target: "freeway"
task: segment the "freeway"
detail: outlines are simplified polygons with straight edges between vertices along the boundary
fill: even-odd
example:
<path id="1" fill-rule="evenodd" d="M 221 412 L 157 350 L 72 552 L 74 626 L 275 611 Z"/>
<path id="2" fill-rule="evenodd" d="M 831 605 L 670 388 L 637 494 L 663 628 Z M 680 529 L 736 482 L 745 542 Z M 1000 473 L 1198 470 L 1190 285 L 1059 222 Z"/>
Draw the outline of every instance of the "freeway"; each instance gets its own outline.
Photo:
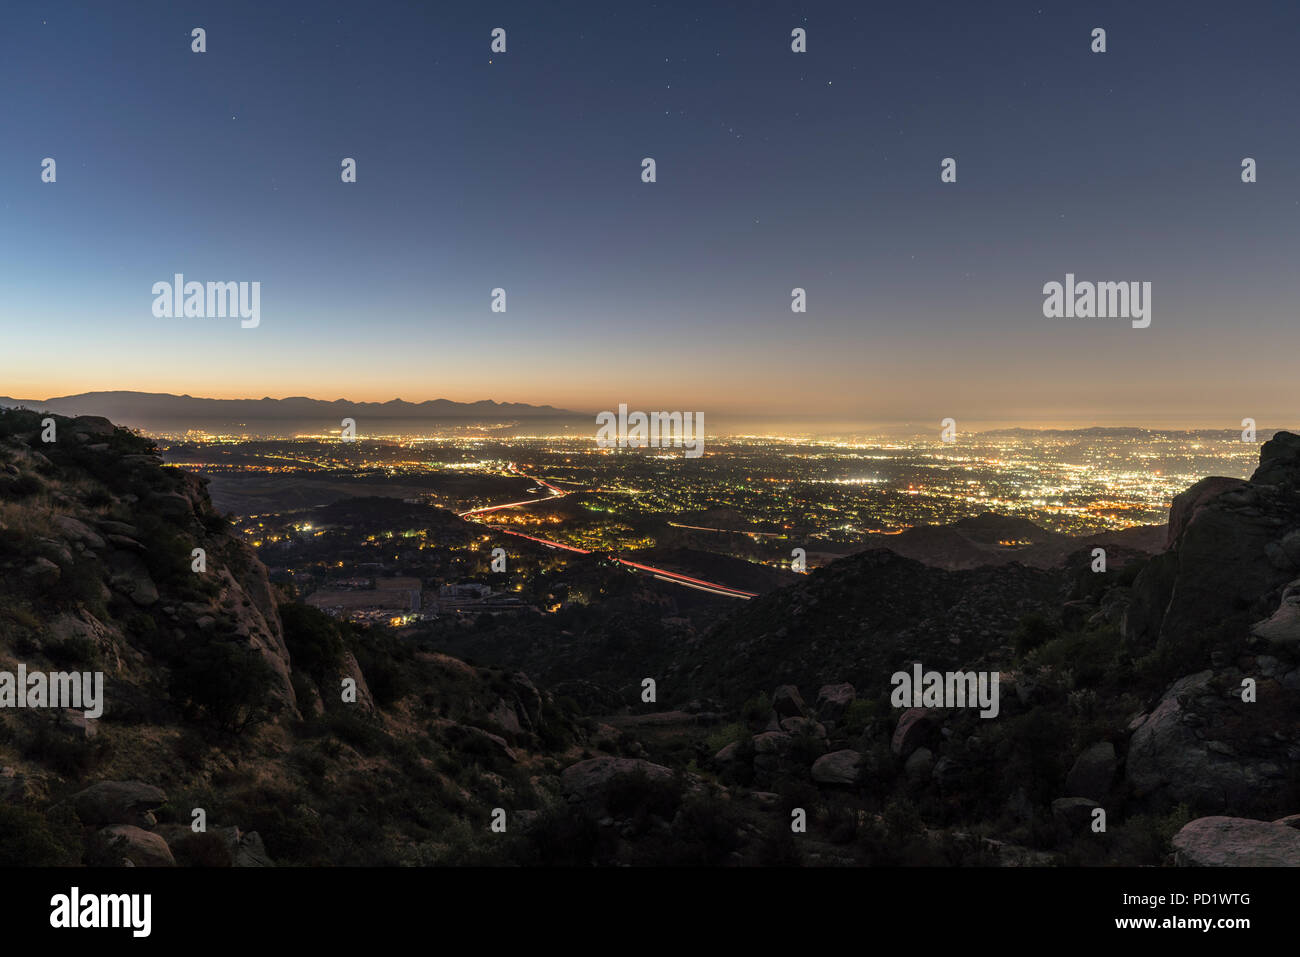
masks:
<path id="1" fill-rule="evenodd" d="M 627 567 L 646 572 L 658 579 L 719 596 L 748 600 L 757 597 L 757 593 L 752 593 L 720 584 L 680 574 L 669 570 L 624 559 L 609 553 L 606 557 Z M 563 496 L 567 493 L 551 484 L 518 471 L 512 465 L 511 470 L 549 490 L 552 494 L 546 497 L 477 508 L 460 513 L 460 517 L 478 521 L 471 516 L 483 515 L 504 509 L 525 506 Z M 494 530 L 532 541 L 550 547 L 580 554 L 594 554 L 591 550 L 585 549 L 481 523 Z"/>

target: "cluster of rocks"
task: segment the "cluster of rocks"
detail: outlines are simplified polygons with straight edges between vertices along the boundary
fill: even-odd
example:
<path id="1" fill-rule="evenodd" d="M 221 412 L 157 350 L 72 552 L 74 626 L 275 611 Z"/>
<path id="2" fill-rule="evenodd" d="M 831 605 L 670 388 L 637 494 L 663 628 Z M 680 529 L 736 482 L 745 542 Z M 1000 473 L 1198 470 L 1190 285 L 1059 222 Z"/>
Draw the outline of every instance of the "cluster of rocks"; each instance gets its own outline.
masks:
<path id="1" fill-rule="evenodd" d="M 102 781 L 72 795 L 66 801 L 75 811 L 82 824 L 92 831 L 91 842 L 106 863 L 116 863 L 122 866 L 177 866 L 172 846 L 196 836 L 190 826 L 182 824 L 159 824 L 153 812 L 166 803 L 166 794 L 159 788 L 137 781 Z M 214 836 L 225 853 L 220 862 L 233 866 L 274 866 L 257 832 L 242 832 L 236 826 L 214 828 L 205 832 Z"/>
<path id="2" fill-rule="evenodd" d="M 724 767 L 740 760 L 751 760 L 757 785 L 770 785 L 783 776 L 806 774 L 819 785 L 854 785 L 869 771 L 870 760 L 862 751 L 846 746 L 848 742 L 843 725 L 845 713 L 856 698 L 855 689 L 848 682 L 822 685 L 812 706 L 807 705 L 796 685 L 783 685 L 775 689 L 771 699 L 772 707 L 765 725 L 746 742 L 734 742 L 721 749 L 714 757 L 715 764 Z"/>

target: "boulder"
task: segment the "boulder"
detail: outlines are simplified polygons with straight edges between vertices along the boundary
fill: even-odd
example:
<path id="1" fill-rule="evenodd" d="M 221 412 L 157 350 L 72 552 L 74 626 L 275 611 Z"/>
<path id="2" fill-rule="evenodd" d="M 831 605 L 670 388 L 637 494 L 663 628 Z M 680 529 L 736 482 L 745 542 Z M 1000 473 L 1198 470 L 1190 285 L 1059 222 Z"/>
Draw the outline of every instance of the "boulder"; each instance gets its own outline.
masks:
<path id="1" fill-rule="evenodd" d="M 166 841 L 160 836 L 132 825 L 113 825 L 98 832 L 101 838 L 110 842 L 124 841 L 121 852 L 133 866 L 175 866 L 176 862 Z"/>
<path id="2" fill-rule="evenodd" d="M 450 742 L 471 751 L 483 751 L 494 754 L 511 762 L 518 762 L 518 757 L 507 741 L 500 736 L 474 726 L 454 724 L 447 727 L 446 734 Z"/>
<path id="3" fill-rule="evenodd" d="M 1073 796 L 1090 798 L 1096 801 L 1102 801 L 1109 791 L 1117 769 L 1117 760 L 1114 745 L 1106 740 L 1092 745 L 1079 755 L 1067 776 L 1065 787 L 1066 794 Z"/>
<path id="4" fill-rule="evenodd" d="M 69 800 L 83 824 L 91 826 L 118 825 L 152 825 L 152 811 L 167 802 L 166 794 L 159 788 L 137 781 L 102 781 L 72 795 Z"/>
<path id="5" fill-rule="evenodd" d="M 933 754 L 928 748 L 921 747 L 914 751 L 904 764 L 904 774 L 912 781 L 922 781 L 930 777 L 933 771 L 935 760 Z"/>
<path id="6" fill-rule="evenodd" d="M 142 559 L 136 553 L 120 550 L 114 550 L 109 557 L 110 584 L 113 589 L 127 596 L 136 604 L 142 607 L 153 606 L 159 599 L 159 593 Z"/>
<path id="7" fill-rule="evenodd" d="M 259 834 L 255 831 L 242 834 L 234 851 L 233 858 L 233 867 L 271 867 L 275 866 L 267 851 Z"/>
<path id="8" fill-rule="evenodd" d="M 1269 714 L 1284 692 L 1276 682 L 1261 678 L 1259 685 L 1260 704 L 1244 704 L 1239 697 L 1240 673 L 1207 670 L 1176 681 L 1131 737 L 1126 762 L 1126 776 L 1137 798 L 1157 793 L 1206 814 L 1231 809 L 1238 813 L 1267 808 L 1284 785 L 1287 744 L 1273 733 L 1278 729 Z"/>
<path id="9" fill-rule="evenodd" d="M 808 718 L 796 718 L 784 718 L 780 723 L 781 730 L 790 734 L 810 734 L 819 738 L 824 738 L 828 735 L 825 726 Z"/>
<path id="10" fill-rule="evenodd" d="M 812 779 L 819 784 L 840 785 L 853 785 L 860 779 L 863 769 L 863 754 L 850 748 L 829 753 L 818 758 L 813 764 L 811 770 Z"/>
<path id="11" fill-rule="evenodd" d="M 1092 811 L 1099 806 L 1096 802 L 1084 797 L 1065 797 L 1054 800 L 1051 807 L 1053 818 L 1058 824 L 1071 833 L 1081 831 L 1090 827 L 1092 820 Z"/>
<path id="12" fill-rule="evenodd" d="M 61 576 L 61 570 L 57 564 L 43 557 L 38 557 L 23 569 L 23 575 L 30 580 L 39 588 L 49 588 L 58 582 Z"/>
<path id="13" fill-rule="evenodd" d="M 1184 826 L 1172 840 L 1177 866 L 1208 866 L 1231 867 L 1254 866 L 1300 866 L 1300 831 L 1282 824 L 1241 818 L 1213 816 L 1195 819 Z"/>
<path id="14" fill-rule="evenodd" d="M 909 708 L 901 716 L 895 730 L 891 743 L 891 749 L 895 755 L 906 758 L 927 739 L 932 729 L 929 713 L 924 708 Z"/>
<path id="15" fill-rule="evenodd" d="M 1289 583 L 1284 589 L 1278 606 L 1270 618 L 1258 622 L 1251 627 L 1251 633 L 1276 645 L 1285 647 L 1300 648 L 1300 578 Z"/>
<path id="16" fill-rule="evenodd" d="M 53 517 L 53 522 L 67 538 L 75 542 L 80 542 L 88 548 L 94 550 L 102 550 L 106 548 L 105 540 L 87 525 L 79 520 L 67 515 L 57 515 Z"/>
<path id="17" fill-rule="evenodd" d="M 649 780 L 668 782 L 675 777 L 671 769 L 642 759 L 610 757 L 598 757 L 579 762 L 565 769 L 561 775 L 561 789 L 568 801 L 603 808 L 606 793 L 611 782 L 619 776 L 642 774 Z"/>
<path id="18" fill-rule="evenodd" d="M 796 686 L 792 685 L 782 685 L 776 689 L 773 695 L 772 704 L 773 709 L 780 718 L 797 717 L 807 717 L 808 710 Z"/>
<path id="19" fill-rule="evenodd" d="M 815 705 L 818 718 L 823 722 L 836 722 L 840 721 L 848 707 L 855 698 L 855 690 L 853 685 L 848 683 L 822 685 L 818 692 Z"/>
<path id="20" fill-rule="evenodd" d="M 788 751 L 793 737 L 789 733 L 781 732 L 765 732 L 753 737 L 756 754 L 780 754 Z"/>

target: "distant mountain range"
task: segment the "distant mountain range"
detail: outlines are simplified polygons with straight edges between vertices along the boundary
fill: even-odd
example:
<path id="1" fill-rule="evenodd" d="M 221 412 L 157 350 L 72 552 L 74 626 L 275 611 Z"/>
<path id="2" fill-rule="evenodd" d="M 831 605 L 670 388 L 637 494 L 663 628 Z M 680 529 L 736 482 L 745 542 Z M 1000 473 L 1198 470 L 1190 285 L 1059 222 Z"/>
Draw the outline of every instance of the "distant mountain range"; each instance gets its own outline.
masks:
<path id="1" fill-rule="evenodd" d="M 480 419 L 485 416 L 508 418 L 547 418 L 577 416 L 581 414 L 546 405 L 537 406 L 520 403 L 503 403 L 487 400 L 465 403 L 442 399 L 413 403 L 397 399 L 385 402 L 354 402 L 341 399 L 330 401 L 302 397 L 247 399 L 218 399 L 127 391 L 94 392 L 39 400 L 0 397 L 0 407 L 23 407 L 35 411 L 47 411 L 65 415 L 100 415 L 124 425 L 136 427 L 147 422 L 168 421 L 271 421 L 321 418 L 336 421 L 346 416 L 391 419 Z"/>

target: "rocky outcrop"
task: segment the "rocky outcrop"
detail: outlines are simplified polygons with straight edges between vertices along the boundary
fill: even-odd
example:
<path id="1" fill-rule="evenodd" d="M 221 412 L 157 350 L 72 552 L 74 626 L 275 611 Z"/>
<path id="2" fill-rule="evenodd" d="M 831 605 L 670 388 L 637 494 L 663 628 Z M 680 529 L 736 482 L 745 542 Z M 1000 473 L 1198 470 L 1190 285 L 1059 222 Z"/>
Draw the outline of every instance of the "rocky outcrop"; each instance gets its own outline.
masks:
<path id="1" fill-rule="evenodd" d="M 1123 622 L 1126 639 L 1140 646 L 1184 641 L 1192 634 L 1245 617 L 1257 620 L 1276 611 L 1282 587 L 1300 574 L 1300 549 L 1296 545 L 1300 527 L 1300 436 L 1282 431 L 1262 447 L 1260 465 L 1249 482 L 1221 477 L 1205 478 L 1175 498 L 1170 514 L 1168 550 L 1148 564 L 1134 580 L 1132 602 Z"/>
<path id="2" fill-rule="evenodd" d="M 151 812 L 166 803 L 166 794 L 159 788 L 137 781 L 102 781 L 72 795 L 68 800 L 83 824 L 96 826 L 115 825 L 131 825 L 139 827 L 152 827 L 156 820 Z"/>
<path id="3" fill-rule="evenodd" d="M 568 802 L 599 808 L 603 805 L 612 782 L 623 776 L 643 776 L 649 781 L 670 782 L 674 776 L 672 769 L 645 760 L 613 757 L 599 757 L 582 761 L 567 768 L 561 773 L 561 788 Z"/>
<path id="4" fill-rule="evenodd" d="M 1279 866 L 1300 867 L 1300 831 L 1282 824 L 1232 817 L 1213 816 L 1192 820 L 1177 833 L 1172 841 L 1177 866 L 1232 867 Z"/>
<path id="5" fill-rule="evenodd" d="M 1127 780 L 1138 797 L 1160 795 L 1202 811 L 1262 809 L 1285 792 L 1289 762 L 1300 756 L 1300 733 L 1292 707 L 1295 695 L 1269 679 L 1258 683 L 1259 700 L 1245 703 L 1241 697 L 1240 672 L 1206 670 L 1179 680 L 1167 690 L 1154 710 L 1140 721 L 1130 741 L 1126 764 Z M 1277 718 L 1290 711 L 1288 724 L 1279 726 Z"/>

